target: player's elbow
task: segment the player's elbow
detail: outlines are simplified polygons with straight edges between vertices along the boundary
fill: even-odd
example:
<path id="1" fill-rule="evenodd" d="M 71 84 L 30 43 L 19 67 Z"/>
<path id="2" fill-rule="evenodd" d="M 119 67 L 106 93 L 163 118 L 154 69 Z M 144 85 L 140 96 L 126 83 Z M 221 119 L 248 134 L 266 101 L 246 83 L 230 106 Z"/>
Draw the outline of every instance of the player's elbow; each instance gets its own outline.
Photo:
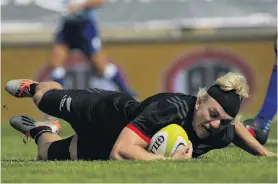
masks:
<path id="1" fill-rule="evenodd" d="M 130 147 L 123 147 L 122 148 L 117 150 L 113 150 L 110 155 L 110 159 L 113 160 L 137 160 L 136 157 L 136 153 L 134 156 L 134 153 Z M 131 147 L 132 149 L 133 147 L 133 146 Z"/>
<path id="2" fill-rule="evenodd" d="M 130 150 L 128 149 L 124 149 L 124 147 L 120 149 L 111 150 L 113 151 L 110 153 L 110 160 L 128 160 L 133 158 L 129 156 Z"/>
<path id="3" fill-rule="evenodd" d="M 135 146 L 131 144 L 126 144 L 126 142 L 120 142 L 122 141 L 118 142 L 117 142 L 114 146 L 110 154 L 110 159 L 113 160 L 126 160 L 133 159 L 132 156 L 132 148 Z"/>
<path id="4" fill-rule="evenodd" d="M 110 154 L 110 155 L 109 159 L 112 160 L 122 160 L 121 155 L 120 157 L 120 152 L 117 150 L 113 150 Z"/>
<path id="5" fill-rule="evenodd" d="M 145 151 L 144 148 L 147 147 L 148 144 L 143 140 L 136 134 L 131 130 L 128 128 L 124 128 L 114 145 L 112 150 L 110 154 L 110 159 L 115 160 L 122 160 L 137 159 L 137 154 L 135 150 L 139 150 L 143 149 L 143 151 Z"/>
<path id="6" fill-rule="evenodd" d="M 123 151 L 123 149 L 125 145 L 121 144 L 121 142 L 117 142 L 117 144 L 116 142 L 110 154 L 110 159 L 113 160 L 123 160 L 123 157 L 121 156 Z"/>

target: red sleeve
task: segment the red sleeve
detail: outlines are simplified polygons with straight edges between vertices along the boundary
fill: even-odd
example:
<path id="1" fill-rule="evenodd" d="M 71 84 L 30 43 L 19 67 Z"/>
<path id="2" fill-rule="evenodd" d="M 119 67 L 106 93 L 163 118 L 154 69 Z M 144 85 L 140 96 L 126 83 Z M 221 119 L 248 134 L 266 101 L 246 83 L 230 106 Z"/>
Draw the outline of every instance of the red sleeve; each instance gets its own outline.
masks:
<path id="1" fill-rule="evenodd" d="M 151 139 L 145 135 L 137 128 L 133 125 L 129 123 L 126 127 L 127 128 L 128 128 L 134 132 L 135 133 L 147 143 L 149 144 Z"/>

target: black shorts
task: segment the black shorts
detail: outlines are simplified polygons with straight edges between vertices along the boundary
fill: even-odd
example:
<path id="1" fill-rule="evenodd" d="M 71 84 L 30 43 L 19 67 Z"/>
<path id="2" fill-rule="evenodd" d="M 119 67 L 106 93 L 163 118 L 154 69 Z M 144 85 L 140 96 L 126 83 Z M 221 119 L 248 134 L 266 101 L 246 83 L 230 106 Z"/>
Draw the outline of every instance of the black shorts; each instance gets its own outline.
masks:
<path id="1" fill-rule="evenodd" d="M 71 160 L 69 147 L 70 147 L 71 142 L 73 138 L 73 136 L 70 137 L 56 141 L 51 144 L 48 149 L 48 160 Z"/>
<path id="2" fill-rule="evenodd" d="M 55 90 L 50 90 L 45 93 L 41 99 L 39 105 L 39 109 L 48 114 L 55 117 L 60 118 L 66 121 L 70 124 L 77 134 L 82 133 L 82 127 L 86 127 L 90 119 L 90 115 L 85 112 L 92 112 L 94 107 L 100 99 L 97 92 L 86 90 L 61 90 L 53 89 Z M 82 112 L 84 112 L 83 116 Z"/>
<path id="3" fill-rule="evenodd" d="M 52 116 L 63 119 L 70 124 L 78 136 L 78 159 L 93 160 L 104 160 L 108 159 L 112 148 L 118 136 L 127 123 L 125 119 L 125 115 L 118 109 L 114 107 L 114 105 L 110 99 L 116 99 L 112 96 L 116 96 L 127 101 L 134 99 L 121 93 L 110 91 L 106 91 L 98 89 L 78 90 L 48 90 L 43 96 L 38 106 L 40 110 Z"/>

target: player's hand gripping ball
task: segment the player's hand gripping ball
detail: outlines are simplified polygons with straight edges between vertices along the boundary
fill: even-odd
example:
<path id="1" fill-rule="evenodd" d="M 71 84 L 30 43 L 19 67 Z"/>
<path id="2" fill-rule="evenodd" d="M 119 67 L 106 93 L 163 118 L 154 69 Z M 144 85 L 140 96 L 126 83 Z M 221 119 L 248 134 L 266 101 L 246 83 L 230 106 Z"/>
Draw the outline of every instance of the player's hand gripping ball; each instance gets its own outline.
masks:
<path id="1" fill-rule="evenodd" d="M 167 126 L 158 131 L 151 139 L 150 143 L 148 147 L 148 151 L 155 154 L 168 157 L 169 156 L 171 157 L 172 155 L 178 151 L 178 150 L 186 145 L 189 145 L 189 141 L 188 136 L 184 129 L 180 126 L 176 124 L 171 124 Z"/>

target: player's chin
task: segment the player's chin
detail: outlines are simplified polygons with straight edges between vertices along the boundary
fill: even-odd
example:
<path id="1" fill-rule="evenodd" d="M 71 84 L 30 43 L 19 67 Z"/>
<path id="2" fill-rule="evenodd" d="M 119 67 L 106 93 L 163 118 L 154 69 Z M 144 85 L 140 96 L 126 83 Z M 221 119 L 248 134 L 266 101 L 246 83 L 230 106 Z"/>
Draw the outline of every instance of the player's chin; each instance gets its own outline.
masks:
<path id="1" fill-rule="evenodd" d="M 206 128 L 205 130 L 203 126 L 199 126 L 196 132 L 197 136 L 201 139 L 204 139 L 210 136 L 211 132 L 210 134 L 207 130 L 206 132 Z"/>

